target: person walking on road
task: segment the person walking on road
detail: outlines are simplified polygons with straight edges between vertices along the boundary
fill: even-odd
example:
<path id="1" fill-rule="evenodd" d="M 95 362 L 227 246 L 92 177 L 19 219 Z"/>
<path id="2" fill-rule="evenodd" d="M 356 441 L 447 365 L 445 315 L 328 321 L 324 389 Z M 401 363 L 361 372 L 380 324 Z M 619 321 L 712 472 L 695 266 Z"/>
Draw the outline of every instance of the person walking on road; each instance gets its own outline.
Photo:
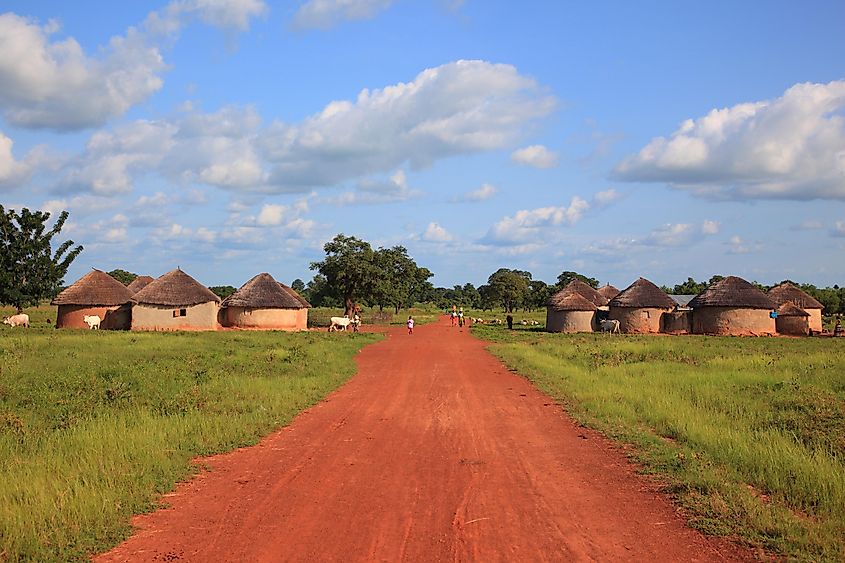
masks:
<path id="1" fill-rule="evenodd" d="M 414 320 L 411 315 L 410 317 L 409 315 L 407 322 L 408 334 L 413 334 Z"/>
<path id="2" fill-rule="evenodd" d="M 461 307 L 458 313 L 458 323 L 461 328 L 464 326 L 464 313 L 462 307 Z"/>

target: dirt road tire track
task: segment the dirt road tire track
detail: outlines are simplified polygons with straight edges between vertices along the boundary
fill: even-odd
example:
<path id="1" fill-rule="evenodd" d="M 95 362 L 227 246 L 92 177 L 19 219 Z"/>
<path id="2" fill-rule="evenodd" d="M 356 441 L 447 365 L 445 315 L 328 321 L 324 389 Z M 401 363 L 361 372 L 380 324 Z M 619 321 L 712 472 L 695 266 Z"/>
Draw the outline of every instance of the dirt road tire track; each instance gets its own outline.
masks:
<path id="1" fill-rule="evenodd" d="M 486 352 L 483 343 L 446 322 L 416 327 L 413 336 L 396 327 L 385 341 L 367 347 L 358 355 L 359 374 L 319 404 L 299 415 L 291 425 L 264 439 L 259 445 L 202 460 L 213 469 L 180 486 L 164 499 L 170 507 L 134 519 L 138 530 L 130 539 L 95 561 L 410 561 L 718 561 L 751 559 L 749 553 L 726 541 L 706 537 L 687 527 L 670 503 L 656 492 L 654 484 L 639 475 L 621 452 L 597 433 L 578 427 L 557 405 Z"/>

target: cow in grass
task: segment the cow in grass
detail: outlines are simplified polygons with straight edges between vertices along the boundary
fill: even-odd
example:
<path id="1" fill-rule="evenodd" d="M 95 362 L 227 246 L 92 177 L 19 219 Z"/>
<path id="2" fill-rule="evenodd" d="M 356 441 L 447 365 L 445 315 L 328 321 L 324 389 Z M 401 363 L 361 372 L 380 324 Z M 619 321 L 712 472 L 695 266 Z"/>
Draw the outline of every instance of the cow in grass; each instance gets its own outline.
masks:
<path id="1" fill-rule="evenodd" d="M 89 329 L 100 329 L 101 318 L 97 315 L 89 316 L 87 315 L 83 317 L 84 322 L 89 325 Z"/>
<path id="2" fill-rule="evenodd" d="M 357 329 L 357 324 L 354 324 L 356 320 L 348 318 L 348 315 L 341 317 L 331 317 L 330 321 L 329 332 L 336 331 L 346 331 L 349 326 L 353 326 L 353 329 Z"/>
<path id="3" fill-rule="evenodd" d="M 612 334 L 617 333 L 615 334 L 620 334 L 620 324 L 618 320 L 607 319 L 600 321 L 600 330 L 603 332 L 608 332 Z"/>
<path id="4" fill-rule="evenodd" d="M 11 327 L 22 326 L 29 328 L 30 324 L 30 319 L 28 315 L 22 313 L 3 318 L 3 324 L 11 326 Z"/>

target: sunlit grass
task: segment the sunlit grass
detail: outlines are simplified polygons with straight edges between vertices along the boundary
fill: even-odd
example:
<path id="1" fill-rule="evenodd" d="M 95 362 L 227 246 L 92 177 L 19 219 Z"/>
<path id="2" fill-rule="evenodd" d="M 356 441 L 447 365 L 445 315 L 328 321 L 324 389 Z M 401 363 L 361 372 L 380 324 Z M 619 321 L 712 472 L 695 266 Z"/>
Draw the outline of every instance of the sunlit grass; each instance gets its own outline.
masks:
<path id="1" fill-rule="evenodd" d="M 56 329 L 46 328 L 0 328 L 0 561 L 80 561 L 126 537 L 130 515 L 154 509 L 161 494 L 196 470 L 191 464 L 193 458 L 255 443 L 262 436 L 287 423 L 297 414 L 349 378 L 356 368 L 352 357 L 362 346 L 379 338 L 375 335 L 263 332 L 175 333 L 140 333 Z"/>
<path id="2" fill-rule="evenodd" d="M 793 558 L 815 560 L 842 560 L 845 555 L 845 359 L 845 339 L 809 339 L 580 335 L 549 334 L 528 330 L 508 331 L 493 327 L 475 327 L 475 334 L 497 342 L 490 349 L 510 366 L 536 383 L 542 390 L 561 400 L 577 419 L 620 440 L 635 444 L 645 471 L 663 474 L 669 490 L 688 511 L 691 524 L 711 533 L 741 536 L 752 544 Z"/>

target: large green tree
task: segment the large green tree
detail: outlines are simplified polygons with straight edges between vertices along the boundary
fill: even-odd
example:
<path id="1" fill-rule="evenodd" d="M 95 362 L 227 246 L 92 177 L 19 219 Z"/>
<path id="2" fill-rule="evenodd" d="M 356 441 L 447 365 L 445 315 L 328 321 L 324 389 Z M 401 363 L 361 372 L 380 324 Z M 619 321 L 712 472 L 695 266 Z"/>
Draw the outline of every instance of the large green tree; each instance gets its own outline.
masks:
<path id="1" fill-rule="evenodd" d="M 40 301 L 54 296 L 60 289 L 69 266 L 83 249 L 82 245 L 74 247 L 73 240 L 68 240 L 58 246 L 54 253 L 52 248 L 53 240 L 60 232 L 68 216 L 67 211 L 62 211 L 53 225 L 48 228 L 48 224 L 51 214 L 47 212 L 34 211 L 24 208 L 18 213 L 11 209 L 7 210 L 0 204 L 0 303 L 13 306 L 20 312 L 27 306 L 37 305 Z"/>
<path id="2" fill-rule="evenodd" d="M 506 312 L 511 313 L 516 308 L 522 305 L 528 297 L 531 278 L 530 272 L 500 268 L 488 278 L 488 285 L 492 293 Z"/>
<path id="3" fill-rule="evenodd" d="M 326 278 L 326 285 L 331 294 L 339 298 L 343 304 L 346 315 L 352 316 L 357 303 L 367 298 L 372 284 L 378 273 L 375 267 L 373 257 L 374 253 L 370 244 L 355 237 L 346 236 L 341 233 L 337 235 L 323 247 L 327 257 L 321 261 L 312 263 L 310 269 L 316 270 Z"/>

